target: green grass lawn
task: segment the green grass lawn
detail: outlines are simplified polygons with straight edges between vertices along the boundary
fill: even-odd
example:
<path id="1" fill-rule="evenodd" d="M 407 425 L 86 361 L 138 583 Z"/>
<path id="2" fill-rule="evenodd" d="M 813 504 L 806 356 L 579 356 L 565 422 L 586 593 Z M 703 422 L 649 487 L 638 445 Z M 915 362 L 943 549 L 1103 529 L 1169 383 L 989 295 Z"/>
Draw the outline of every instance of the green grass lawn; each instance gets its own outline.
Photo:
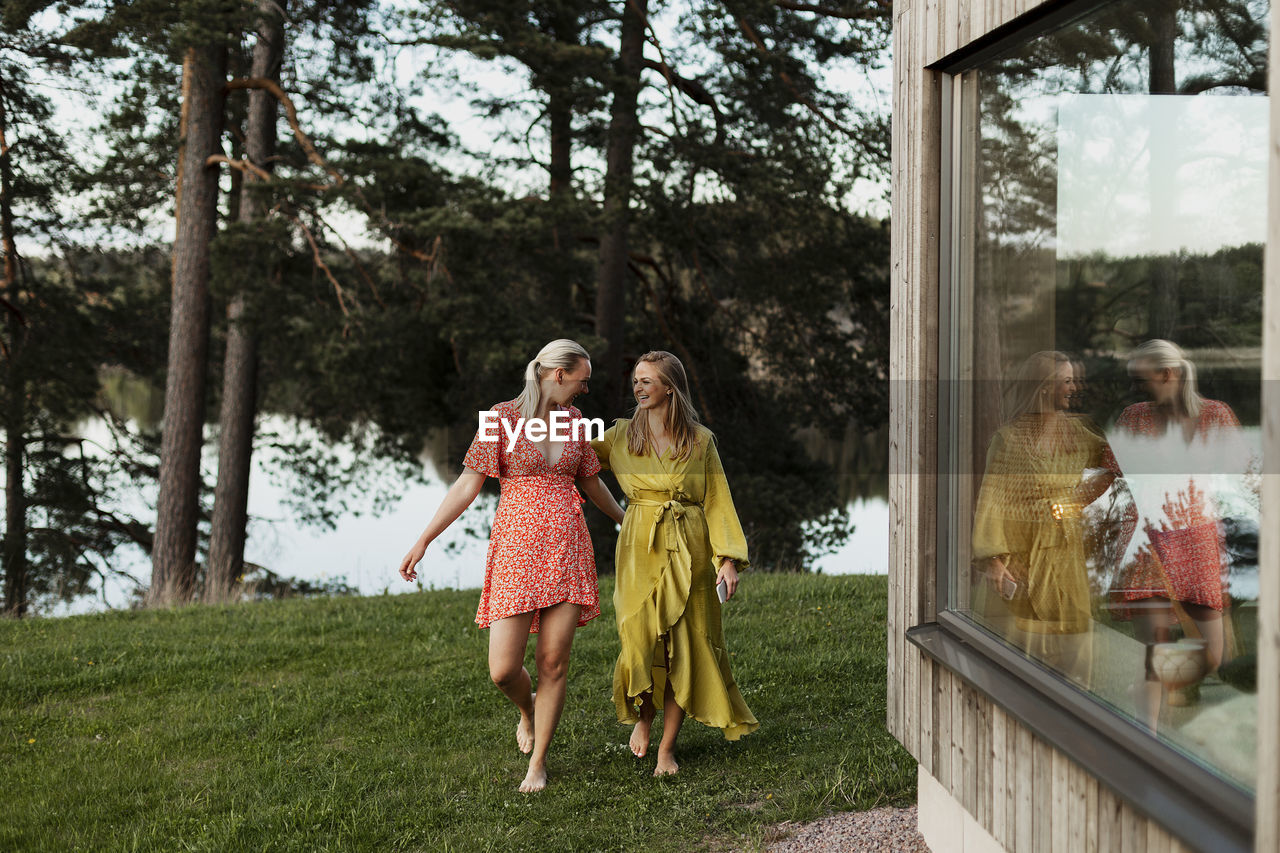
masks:
<path id="1" fill-rule="evenodd" d="M 762 727 L 735 744 L 692 720 L 682 730 L 679 777 L 652 779 L 653 757 L 638 761 L 624 748 L 629 729 L 617 723 L 610 695 L 617 640 L 610 603 L 612 580 L 601 580 L 602 617 L 577 632 L 566 707 L 549 759 L 550 788 L 536 796 L 516 793 L 527 763 L 514 744 L 515 712 L 486 676 L 487 633 L 473 626 L 477 591 L 303 600 L 0 622 L 0 765 L 3 769 L 0 849 L 381 850 L 674 850 L 757 846 L 775 822 L 809 819 L 829 811 L 908 803 L 914 798 L 915 763 L 885 730 L 886 578 L 748 574 L 724 618 L 737 681 Z"/>

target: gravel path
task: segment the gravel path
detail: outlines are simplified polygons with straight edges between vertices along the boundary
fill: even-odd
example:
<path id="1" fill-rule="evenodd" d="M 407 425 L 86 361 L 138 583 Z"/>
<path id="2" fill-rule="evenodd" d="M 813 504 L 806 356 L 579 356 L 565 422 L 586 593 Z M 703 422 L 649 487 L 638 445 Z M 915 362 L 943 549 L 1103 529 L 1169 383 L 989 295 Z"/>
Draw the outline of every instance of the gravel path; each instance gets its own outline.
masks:
<path id="1" fill-rule="evenodd" d="M 788 836 L 769 845 L 766 849 L 770 853 L 842 853 L 848 851 L 884 851 L 888 853 L 929 853 L 929 849 L 917 829 L 917 812 L 915 806 L 907 808 L 880 808 L 867 811 L 838 813 L 806 824 L 783 823 L 774 827 L 777 832 Z"/>

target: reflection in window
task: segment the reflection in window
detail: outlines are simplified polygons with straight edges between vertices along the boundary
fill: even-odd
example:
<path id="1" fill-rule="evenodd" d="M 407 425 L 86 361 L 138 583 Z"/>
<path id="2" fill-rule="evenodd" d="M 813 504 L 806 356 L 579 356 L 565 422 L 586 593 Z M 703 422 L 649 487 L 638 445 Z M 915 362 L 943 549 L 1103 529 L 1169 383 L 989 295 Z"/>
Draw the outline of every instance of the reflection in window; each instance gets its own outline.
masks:
<path id="1" fill-rule="evenodd" d="M 1034 660 L 1138 723 L 1140 727 L 1247 788 L 1254 780 L 1261 318 L 1267 139 L 1266 71 L 1268 3 L 1225 0 L 1111 4 L 954 78 L 952 119 L 955 147 L 950 370 L 960 389 L 950 414 L 951 553 L 958 555 L 949 602 Z"/>

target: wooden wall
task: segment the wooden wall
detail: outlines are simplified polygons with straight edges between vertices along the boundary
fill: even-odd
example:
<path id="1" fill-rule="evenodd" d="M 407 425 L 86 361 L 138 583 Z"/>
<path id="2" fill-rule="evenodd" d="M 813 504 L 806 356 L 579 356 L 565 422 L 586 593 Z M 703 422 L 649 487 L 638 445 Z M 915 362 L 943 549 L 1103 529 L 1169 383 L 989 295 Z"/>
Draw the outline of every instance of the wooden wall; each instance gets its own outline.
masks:
<path id="1" fill-rule="evenodd" d="M 941 127 L 941 75 L 925 68 L 1041 4 L 1039 0 L 895 0 L 894 41 L 891 363 L 889 645 L 888 725 L 892 733 L 997 841 L 1010 851 L 1076 851 L 1174 853 L 1187 849 L 1153 822 L 1140 815 L 1089 774 L 945 668 L 934 664 L 904 638 L 906 629 L 935 619 L 937 471 L 936 467 Z M 1263 756 L 1280 754 L 1280 729 L 1275 724 L 1280 704 L 1280 619 L 1273 619 L 1262 667 L 1270 676 L 1272 730 L 1260 733 Z M 1280 358 L 1280 300 L 1270 299 L 1268 365 Z M 1271 395 L 1268 443 L 1280 449 L 1280 395 Z M 1264 601 L 1280 610 L 1280 579 L 1272 578 L 1272 589 L 1263 588 Z M 1274 294 L 1280 268 L 1268 252 L 1268 292 Z M 1276 564 L 1276 538 L 1263 537 L 1274 549 L 1266 565 Z M 1272 146 L 1273 174 L 1280 168 L 1280 155 Z M 1280 192 L 1271 192 L 1273 211 L 1280 203 Z M 1280 792 L 1279 769 L 1271 783 Z"/>
<path id="2" fill-rule="evenodd" d="M 1280 144 L 1280 47 L 1280 17 L 1273 9 L 1271 19 L 1269 71 L 1270 119 L 1268 222 L 1264 278 L 1263 413 L 1263 452 L 1265 461 L 1260 530 L 1274 533 L 1261 536 L 1259 560 L 1260 572 L 1259 608 L 1258 775 L 1256 786 L 1257 814 L 1255 828 L 1255 850 L 1280 852 L 1280 672 L 1280 571 L 1280 537 L 1273 534 L 1280 529 L 1280 408 L 1280 250 Z"/>

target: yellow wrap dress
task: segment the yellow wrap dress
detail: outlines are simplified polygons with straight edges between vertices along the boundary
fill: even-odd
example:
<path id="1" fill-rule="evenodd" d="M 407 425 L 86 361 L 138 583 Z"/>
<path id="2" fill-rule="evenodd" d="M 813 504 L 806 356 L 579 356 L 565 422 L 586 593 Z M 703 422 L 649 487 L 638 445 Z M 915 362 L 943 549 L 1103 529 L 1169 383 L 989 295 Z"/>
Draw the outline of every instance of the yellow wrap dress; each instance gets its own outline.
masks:
<path id="1" fill-rule="evenodd" d="M 975 564 L 985 565 L 993 556 L 1002 559 L 1019 586 L 1008 606 L 1016 618 L 1017 637 L 1008 637 L 1026 652 L 1088 685 L 1092 666 L 1091 633 L 1093 622 L 1081 488 L 1090 471 L 1108 471 L 1118 476 L 1121 472 L 1103 435 L 1084 418 L 1066 415 L 1056 442 L 1048 442 L 1037 415 L 1026 415 L 999 429 L 992 438 L 975 511 L 972 544 Z"/>
<path id="2" fill-rule="evenodd" d="M 620 723 L 637 723 L 639 697 L 651 691 L 659 707 L 669 679 L 676 702 L 691 718 L 722 730 L 727 740 L 735 740 L 759 727 L 733 679 L 721 623 L 721 608 L 715 588 L 717 570 L 724 559 L 733 559 L 741 569 L 749 565 L 746 543 L 711 432 L 699 424 L 696 445 L 687 461 L 674 459 L 670 450 L 659 459 L 652 452 L 640 458 L 629 452 L 626 432 L 630 419 L 619 419 L 593 446 L 603 467 L 614 473 L 629 502 L 618 539 L 614 601 L 621 648 L 615 670 L 613 696 Z"/>

